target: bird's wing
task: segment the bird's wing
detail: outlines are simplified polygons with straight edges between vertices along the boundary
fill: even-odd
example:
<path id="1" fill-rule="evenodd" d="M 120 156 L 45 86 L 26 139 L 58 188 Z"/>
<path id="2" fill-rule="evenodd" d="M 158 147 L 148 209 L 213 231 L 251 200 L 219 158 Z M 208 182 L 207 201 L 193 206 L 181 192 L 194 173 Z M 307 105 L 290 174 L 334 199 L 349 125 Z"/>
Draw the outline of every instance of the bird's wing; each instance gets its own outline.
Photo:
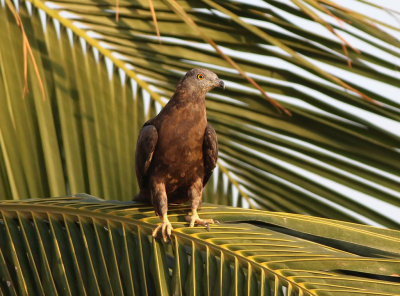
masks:
<path id="1" fill-rule="evenodd" d="M 203 186 L 205 186 L 209 179 L 216 165 L 218 157 L 218 144 L 216 132 L 212 126 L 208 124 L 206 128 L 204 137 L 203 146 L 204 171 Z"/>
<path id="2" fill-rule="evenodd" d="M 153 155 L 158 139 L 158 133 L 156 128 L 152 125 L 145 125 L 141 130 L 138 139 L 136 148 L 135 159 L 135 166 L 138 183 L 140 188 L 144 187 L 145 178 L 147 174 Z"/>

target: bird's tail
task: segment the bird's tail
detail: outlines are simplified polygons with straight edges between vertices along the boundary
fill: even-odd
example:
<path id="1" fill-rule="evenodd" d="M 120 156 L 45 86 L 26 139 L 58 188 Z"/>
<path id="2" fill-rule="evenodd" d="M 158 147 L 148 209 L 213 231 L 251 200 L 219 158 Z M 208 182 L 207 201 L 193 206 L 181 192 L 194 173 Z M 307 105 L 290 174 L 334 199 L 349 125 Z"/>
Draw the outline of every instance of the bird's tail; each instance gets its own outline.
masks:
<path id="1" fill-rule="evenodd" d="M 144 194 L 142 190 L 140 190 L 140 191 L 135 197 L 134 195 L 133 201 L 137 201 L 142 202 L 147 201 L 146 195 Z"/>

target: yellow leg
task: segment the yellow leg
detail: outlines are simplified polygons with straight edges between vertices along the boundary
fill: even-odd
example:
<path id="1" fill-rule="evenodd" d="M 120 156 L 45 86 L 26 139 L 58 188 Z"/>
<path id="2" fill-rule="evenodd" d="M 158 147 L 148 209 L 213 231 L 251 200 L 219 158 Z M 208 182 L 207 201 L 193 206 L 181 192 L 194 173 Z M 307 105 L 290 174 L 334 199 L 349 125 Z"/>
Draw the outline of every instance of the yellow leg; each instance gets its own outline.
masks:
<path id="1" fill-rule="evenodd" d="M 216 222 L 212 219 L 201 219 L 198 214 L 197 211 L 197 209 L 192 209 L 192 215 L 189 217 L 188 215 L 186 218 L 187 221 L 190 222 L 189 226 L 193 228 L 195 224 L 201 225 L 207 227 L 208 230 L 209 228 L 209 224 L 213 224 Z"/>
<path id="2" fill-rule="evenodd" d="M 162 216 L 162 223 L 155 228 L 152 233 L 152 236 L 155 238 L 157 235 L 160 229 L 161 229 L 161 232 L 164 242 L 168 242 L 168 239 L 170 239 L 171 233 L 173 228 L 171 223 L 170 223 L 168 219 L 167 214 L 166 214 Z"/>

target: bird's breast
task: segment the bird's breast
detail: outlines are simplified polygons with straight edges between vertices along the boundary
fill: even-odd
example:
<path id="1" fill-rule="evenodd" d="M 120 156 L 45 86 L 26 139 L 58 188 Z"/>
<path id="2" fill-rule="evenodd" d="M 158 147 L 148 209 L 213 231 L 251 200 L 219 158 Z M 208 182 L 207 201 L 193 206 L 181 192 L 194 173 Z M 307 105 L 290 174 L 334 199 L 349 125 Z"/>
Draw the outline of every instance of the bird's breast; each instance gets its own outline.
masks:
<path id="1" fill-rule="evenodd" d="M 202 158 L 202 147 L 204 138 L 204 134 L 207 123 L 206 116 L 200 116 L 203 114 L 198 114 L 191 112 L 191 114 L 185 114 L 185 113 L 177 115 L 173 120 L 165 122 L 160 128 L 158 145 L 164 153 L 165 159 L 168 163 L 174 162 L 179 160 L 181 162 L 185 160 L 188 161 Z"/>
<path id="2" fill-rule="evenodd" d="M 163 167 L 163 170 L 156 170 L 168 172 L 165 176 L 167 183 L 172 183 L 173 187 L 177 187 L 184 183 L 189 183 L 194 179 L 204 174 L 203 147 L 204 134 L 207 123 L 205 108 L 199 108 L 195 107 L 183 108 L 176 110 L 170 110 L 175 112 L 170 112 L 163 116 L 163 121 L 159 123 L 158 134 L 159 132 L 157 147 L 153 158 L 160 168 Z"/>

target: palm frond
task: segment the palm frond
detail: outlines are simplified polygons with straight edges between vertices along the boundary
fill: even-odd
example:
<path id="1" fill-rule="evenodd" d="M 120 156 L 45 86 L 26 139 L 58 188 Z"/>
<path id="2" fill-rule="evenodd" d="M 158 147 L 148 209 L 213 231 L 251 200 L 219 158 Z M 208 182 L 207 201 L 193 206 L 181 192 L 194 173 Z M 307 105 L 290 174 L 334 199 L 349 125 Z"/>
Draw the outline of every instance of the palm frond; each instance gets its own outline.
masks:
<path id="1" fill-rule="evenodd" d="M 400 115 L 397 97 L 399 78 L 394 75 L 400 55 L 400 41 L 372 18 L 345 8 L 331 1 L 295 1 L 299 6 L 279 1 L 260 2 L 255 4 L 226 1 L 178 1 L 183 13 L 231 59 L 272 98 L 293 113 L 291 117 L 276 113 L 269 100 L 263 96 L 199 36 L 169 4 L 176 1 L 152 1 L 157 17 L 162 43 L 154 35 L 153 15 L 148 2 L 118 1 L 119 20 L 115 19 L 116 10 L 114 1 L 80 1 L 44 2 L 35 0 L 21 3 L 20 11 L 37 58 L 51 98 L 48 102 L 38 102 L 37 77 L 30 72 L 31 93 L 25 100 L 21 98 L 22 67 L 21 46 L 15 23 L 3 6 L 0 11 L 2 26 L 10 29 L 0 32 L 1 83 L 1 102 L 5 115 L 1 116 L 0 171 L 7 173 L 0 180 L 0 187 L 5 196 L 16 198 L 86 192 L 112 199 L 130 199 L 136 190 L 133 172 L 133 154 L 137 131 L 146 118 L 155 114 L 173 91 L 180 76 L 193 66 L 209 67 L 227 82 L 227 91 L 209 94 L 207 104 L 209 121 L 216 129 L 219 136 L 221 161 L 219 175 L 207 189 L 206 200 L 213 201 L 218 191 L 225 203 L 302 213 L 394 227 L 400 223 L 380 209 L 379 200 L 398 211 L 400 195 L 398 119 Z M 378 81 L 393 91 L 393 95 L 377 92 L 357 77 Z M 323 19 L 325 34 L 318 33 L 315 18 Z M 343 50 L 343 43 L 332 30 L 347 40 L 347 55 Z M 361 42 L 378 51 L 359 48 Z M 33 11 L 28 15 L 26 5 Z M 37 8 L 44 11 L 41 18 Z"/>
<path id="2" fill-rule="evenodd" d="M 250 210 L 205 204 L 200 215 L 220 220 L 221 224 L 212 226 L 209 231 L 201 227 L 188 228 L 185 219 L 190 207 L 172 205 L 170 216 L 174 229 L 171 243 L 166 244 L 151 237 L 151 231 L 159 221 L 154 215 L 152 207 L 140 203 L 112 202 L 85 195 L 74 197 L 17 201 L 1 201 L 0 232 L 3 238 L 0 242 L 0 270 L 1 274 L 0 291 L 5 294 L 40 294 L 107 295 L 111 294 L 142 295 L 359 295 L 398 295 L 400 291 L 398 276 L 400 232 L 337 221 L 291 214 Z"/>

